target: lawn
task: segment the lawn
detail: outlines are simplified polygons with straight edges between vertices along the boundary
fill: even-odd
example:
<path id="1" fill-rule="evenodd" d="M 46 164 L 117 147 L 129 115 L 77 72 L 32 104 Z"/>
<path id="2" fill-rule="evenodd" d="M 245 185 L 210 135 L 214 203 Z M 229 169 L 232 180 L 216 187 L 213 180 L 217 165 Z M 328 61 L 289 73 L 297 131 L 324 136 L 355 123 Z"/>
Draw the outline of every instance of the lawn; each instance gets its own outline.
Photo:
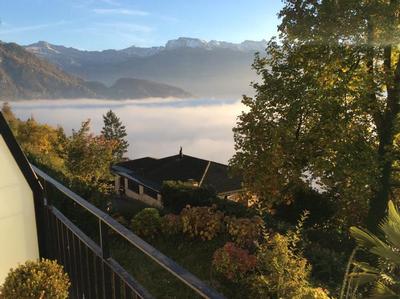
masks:
<path id="1" fill-rule="evenodd" d="M 215 271 L 212 271 L 212 258 L 215 250 L 223 246 L 228 239 L 223 233 L 212 241 L 191 240 L 182 235 L 172 236 L 164 236 L 160 234 L 152 239 L 145 239 L 151 245 L 212 287 L 222 293 L 228 298 L 246 298 L 245 291 L 236 286 L 225 281 L 221 283 L 221 278 L 216 275 Z M 196 298 L 195 292 L 145 255 L 121 238 L 114 236 L 113 244 L 111 249 L 113 257 L 126 269 L 152 294 L 157 298 Z M 118 213 L 129 219 L 148 205 L 136 200 L 130 199 L 128 200 L 117 200 L 113 206 Z"/>

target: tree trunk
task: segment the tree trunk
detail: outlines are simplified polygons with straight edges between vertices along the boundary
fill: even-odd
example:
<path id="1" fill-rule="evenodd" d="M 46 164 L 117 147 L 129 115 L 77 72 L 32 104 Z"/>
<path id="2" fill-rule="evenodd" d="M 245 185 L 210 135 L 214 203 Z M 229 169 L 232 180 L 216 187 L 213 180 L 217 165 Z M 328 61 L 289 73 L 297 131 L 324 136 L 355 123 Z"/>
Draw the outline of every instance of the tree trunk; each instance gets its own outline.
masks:
<path id="1" fill-rule="evenodd" d="M 378 151 L 380 170 L 380 174 L 378 180 L 378 184 L 377 189 L 375 193 L 370 201 L 368 214 L 367 219 L 367 226 L 370 231 L 376 232 L 381 221 L 386 215 L 386 211 L 389 198 L 390 190 L 390 185 L 392 170 L 392 160 L 388 157 L 388 151 L 392 144 L 393 139 L 393 135 L 392 131 L 393 127 L 387 124 L 387 128 L 381 137 Z"/>
<path id="2" fill-rule="evenodd" d="M 385 216 L 391 188 L 391 179 L 393 162 L 392 151 L 395 134 L 395 122 L 399 113 L 400 103 L 400 61 L 399 59 L 394 70 L 392 70 L 392 45 L 387 45 L 384 50 L 384 61 L 385 75 L 387 79 L 386 85 L 387 91 L 387 100 L 385 110 L 381 119 L 380 126 L 378 129 L 379 140 L 378 155 L 380 171 L 377 189 L 374 195 L 370 201 L 367 222 L 368 229 L 375 232 L 378 228 L 380 223 Z"/>

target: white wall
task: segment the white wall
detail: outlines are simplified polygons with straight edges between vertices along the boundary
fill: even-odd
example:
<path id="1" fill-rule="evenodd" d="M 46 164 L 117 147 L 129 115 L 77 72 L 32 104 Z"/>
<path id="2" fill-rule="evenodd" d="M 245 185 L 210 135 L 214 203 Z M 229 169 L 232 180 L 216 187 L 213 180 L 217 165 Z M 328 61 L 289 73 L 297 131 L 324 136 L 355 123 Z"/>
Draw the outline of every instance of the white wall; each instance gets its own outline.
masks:
<path id="1" fill-rule="evenodd" d="M 162 208 L 163 206 L 160 193 L 158 194 L 156 199 L 146 194 L 144 194 L 143 186 L 139 184 L 139 193 L 137 193 L 129 189 L 128 185 L 127 178 L 125 178 L 125 187 L 126 185 L 125 192 L 126 196 L 133 199 L 139 200 L 147 204 L 158 208 Z"/>
<path id="2" fill-rule="evenodd" d="M 10 152 L 2 136 L 0 134 L 0 286 L 3 282 L 10 269 L 27 260 L 33 260 L 39 257 L 37 236 L 34 209 L 33 194 L 17 164 Z"/>

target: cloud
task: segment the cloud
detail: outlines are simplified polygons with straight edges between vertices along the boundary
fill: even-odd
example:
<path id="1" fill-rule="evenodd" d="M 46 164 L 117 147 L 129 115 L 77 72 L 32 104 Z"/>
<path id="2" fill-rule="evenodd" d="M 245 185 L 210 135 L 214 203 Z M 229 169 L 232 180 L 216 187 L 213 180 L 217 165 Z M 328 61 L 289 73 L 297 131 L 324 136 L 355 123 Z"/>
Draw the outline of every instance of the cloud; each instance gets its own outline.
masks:
<path id="1" fill-rule="evenodd" d="M 145 16 L 149 15 L 149 13 L 145 11 L 140 10 L 136 10 L 119 8 L 108 8 L 110 9 L 104 8 L 96 8 L 92 10 L 94 11 L 93 12 L 97 14 L 108 15 L 120 15 L 139 16 Z"/>
<path id="2" fill-rule="evenodd" d="M 58 21 L 60 22 L 48 23 L 40 24 L 24 26 L 16 27 L 9 25 L 3 29 L 4 28 L 0 28 L 0 34 L 20 33 L 23 32 L 35 31 L 47 28 L 64 25 L 71 22 L 63 21 Z"/>
<path id="3" fill-rule="evenodd" d="M 95 29 L 100 31 L 107 30 L 111 32 L 119 33 L 122 34 L 143 33 L 148 33 L 153 31 L 154 29 L 151 27 L 144 25 L 137 24 L 133 23 L 123 22 L 105 22 L 103 23 L 95 23 Z"/>
<path id="4" fill-rule="evenodd" d="M 33 115 L 39 122 L 46 122 L 52 125 L 61 124 L 69 134 L 72 129 L 77 129 L 83 120 L 90 118 L 92 122 L 92 127 L 95 132 L 99 133 L 103 125 L 102 115 L 110 109 L 116 112 L 127 129 L 129 144 L 130 142 L 129 157 L 134 158 L 146 156 L 161 157 L 178 153 L 179 146 L 183 146 L 183 153 L 223 163 L 227 163 L 234 153 L 234 145 L 232 129 L 236 122 L 236 118 L 240 114 L 244 107 L 239 101 L 204 100 L 200 99 L 188 100 L 160 99 L 116 101 L 96 100 L 83 100 L 31 101 L 11 102 L 12 107 L 17 116 L 25 119 Z"/>
<path id="5" fill-rule="evenodd" d="M 114 0 L 101 0 L 102 3 L 103 1 L 103 3 L 115 6 L 119 6 L 121 5 L 118 1 Z"/>

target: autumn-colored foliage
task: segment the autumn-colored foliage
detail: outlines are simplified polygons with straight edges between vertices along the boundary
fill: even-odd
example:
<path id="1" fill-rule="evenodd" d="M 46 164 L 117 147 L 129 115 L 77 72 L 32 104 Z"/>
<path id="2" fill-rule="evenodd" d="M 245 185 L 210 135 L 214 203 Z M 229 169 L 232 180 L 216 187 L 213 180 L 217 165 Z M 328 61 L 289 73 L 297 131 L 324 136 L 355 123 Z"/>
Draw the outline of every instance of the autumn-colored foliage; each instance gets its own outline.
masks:
<path id="1" fill-rule="evenodd" d="M 223 226 L 223 221 L 224 215 L 221 211 L 217 211 L 215 206 L 211 207 L 192 207 L 188 206 L 182 210 L 180 215 L 181 217 L 183 228 L 183 232 L 192 238 L 198 237 L 203 240 L 211 240 L 216 237 L 218 233 L 222 230 Z"/>
<path id="2" fill-rule="evenodd" d="M 68 290 L 70 286 L 68 275 L 63 271 L 63 267 L 54 261 L 44 259 L 40 261 L 28 261 L 24 264 L 19 266 L 15 269 L 11 269 L 0 289 L 0 297 L 6 299 L 67 299 L 69 294 Z"/>
<path id="3" fill-rule="evenodd" d="M 227 225 L 227 229 L 229 234 L 235 243 L 239 246 L 245 247 L 253 245 L 255 241 L 257 241 L 261 235 L 262 232 L 263 222 L 262 218 L 258 216 L 254 216 L 253 218 L 237 218 L 233 217 L 229 218 L 226 218 Z"/>
<path id="4" fill-rule="evenodd" d="M 248 250 L 243 249 L 238 247 L 232 242 L 228 242 L 223 247 L 216 250 L 213 256 L 213 261 L 212 263 L 215 270 L 223 275 L 228 279 L 232 281 L 238 282 L 244 278 L 245 274 L 255 269 L 257 260 L 254 255 L 249 254 Z"/>
<path id="5" fill-rule="evenodd" d="M 164 235 L 174 235 L 178 234 L 182 232 L 182 223 L 179 215 L 171 214 L 167 214 L 161 218 L 161 230 Z"/>

